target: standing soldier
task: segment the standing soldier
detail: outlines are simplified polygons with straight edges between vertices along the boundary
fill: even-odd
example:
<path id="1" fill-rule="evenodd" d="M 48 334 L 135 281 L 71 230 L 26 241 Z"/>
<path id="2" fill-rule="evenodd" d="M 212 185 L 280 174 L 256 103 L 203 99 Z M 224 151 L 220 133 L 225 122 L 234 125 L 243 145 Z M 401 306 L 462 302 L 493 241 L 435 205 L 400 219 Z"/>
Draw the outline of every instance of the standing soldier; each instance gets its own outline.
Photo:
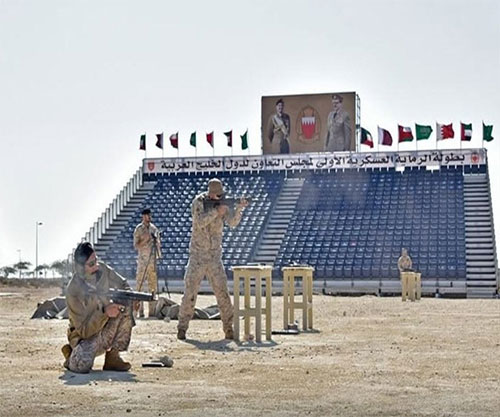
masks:
<path id="1" fill-rule="evenodd" d="M 408 254 L 407 249 L 403 248 L 402 249 L 402 253 L 398 260 L 398 268 L 400 272 L 403 272 L 412 271 L 412 261 Z"/>
<path id="2" fill-rule="evenodd" d="M 135 228 L 134 235 L 134 248 L 138 251 L 136 281 L 136 287 L 137 291 L 142 291 L 144 282 L 147 278 L 148 290 L 156 293 L 158 289 L 156 263 L 157 259 L 161 258 L 161 243 L 158 229 L 151 221 L 151 210 L 147 208 L 142 211 L 142 222 Z M 152 317 L 155 315 L 156 301 L 149 301 L 149 307 L 148 316 Z M 144 307 L 142 301 L 140 307 L 138 314 L 139 317 L 144 317 Z"/>
<path id="3" fill-rule="evenodd" d="M 238 203 L 233 212 L 229 214 L 229 207 L 223 204 L 204 210 L 204 200 L 220 200 L 224 194 L 223 185 L 219 179 L 211 179 L 208 184 L 208 192 L 204 192 L 195 197 L 192 204 L 192 232 L 190 244 L 190 255 L 184 279 L 185 289 L 179 313 L 178 331 L 177 338 L 185 341 L 189 322 L 193 315 L 200 283 L 205 275 L 208 279 L 214 291 L 221 314 L 221 318 L 226 339 L 233 339 L 233 309 L 227 286 L 227 279 L 222 260 L 222 239 L 224 222 L 233 229 L 240 223 L 242 209 L 249 204 L 244 198 Z"/>

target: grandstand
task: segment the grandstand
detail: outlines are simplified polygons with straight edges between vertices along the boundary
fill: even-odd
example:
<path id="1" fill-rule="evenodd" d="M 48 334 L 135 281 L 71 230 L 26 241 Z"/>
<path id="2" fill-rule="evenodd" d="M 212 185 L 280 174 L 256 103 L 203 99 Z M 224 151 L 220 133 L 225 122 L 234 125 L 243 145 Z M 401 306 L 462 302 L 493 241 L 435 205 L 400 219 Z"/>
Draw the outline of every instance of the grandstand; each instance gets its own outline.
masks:
<path id="1" fill-rule="evenodd" d="M 293 264 L 307 264 L 315 267 L 315 287 L 329 293 L 350 294 L 397 294 L 401 292 L 397 263 L 402 248 L 407 247 L 415 268 L 422 272 L 423 295 L 471 297 L 494 297 L 498 289 L 497 262 L 486 149 L 377 153 L 349 153 L 207 158 L 148 159 L 84 237 L 95 244 L 98 255 L 128 278 L 134 278 L 136 253 L 133 248 L 132 234 L 144 207 L 152 207 L 154 222 L 162 232 L 163 258 L 158 262 L 159 281 L 167 277 L 171 283 L 181 283 L 188 257 L 191 222 L 190 205 L 195 195 L 206 190 L 208 179 L 217 176 L 223 180 L 228 194 L 253 198 L 239 226 L 225 231 L 223 261 L 231 279 L 230 266 L 252 262 L 273 264 L 276 285 L 279 289 L 281 267 Z"/>

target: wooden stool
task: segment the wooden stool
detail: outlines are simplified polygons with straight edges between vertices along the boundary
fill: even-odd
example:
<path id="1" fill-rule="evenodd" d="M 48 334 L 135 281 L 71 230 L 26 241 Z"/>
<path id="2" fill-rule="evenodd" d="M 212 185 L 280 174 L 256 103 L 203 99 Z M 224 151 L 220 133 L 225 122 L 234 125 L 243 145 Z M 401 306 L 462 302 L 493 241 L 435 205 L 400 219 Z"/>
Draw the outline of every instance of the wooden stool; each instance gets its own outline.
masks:
<path id="1" fill-rule="evenodd" d="M 302 309 L 303 330 L 309 329 L 313 328 L 312 298 L 313 280 L 313 275 L 314 267 L 303 266 L 301 267 L 283 267 L 283 285 L 284 307 L 283 321 L 284 325 L 284 329 L 288 329 L 290 323 L 294 321 L 294 309 Z M 300 302 L 295 301 L 295 278 L 302 278 L 302 301 Z"/>
<path id="2" fill-rule="evenodd" d="M 234 314 L 234 340 L 239 341 L 239 335 L 240 331 L 239 324 L 239 318 L 244 316 L 244 334 L 246 339 L 249 340 L 250 330 L 250 318 L 255 316 L 255 332 L 256 342 L 262 342 L 262 314 L 265 314 L 266 322 L 266 340 L 271 340 L 271 320 L 272 310 L 271 306 L 272 294 L 272 266 L 232 266 L 233 276 Z M 251 279 L 255 279 L 255 308 L 250 307 L 251 288 L 250 283 Z M 240 310 L 240 279 L 244 279 L 244 308 Z M 265 284 L 266 299 L 264 308 L 262 308 L 262 284 Z"/>
<path id="3" fill-rule="evenodd" d="M 421 298 L 421 288 L 422 290 L 421 283 L 421 273 L 417 272 L 415 274 L 416 298 L 418 300 L 422 299 Z"/>
<path id="4" fill-rule="evenodd" d="M 415 301 L 415 299 L 420 300 L 421 296 L 421 273 L 408 271 L 408 272 L 400 272 L 402 291 L 402 301 L 405 301 L 408 297 L 411 301 Z"/>

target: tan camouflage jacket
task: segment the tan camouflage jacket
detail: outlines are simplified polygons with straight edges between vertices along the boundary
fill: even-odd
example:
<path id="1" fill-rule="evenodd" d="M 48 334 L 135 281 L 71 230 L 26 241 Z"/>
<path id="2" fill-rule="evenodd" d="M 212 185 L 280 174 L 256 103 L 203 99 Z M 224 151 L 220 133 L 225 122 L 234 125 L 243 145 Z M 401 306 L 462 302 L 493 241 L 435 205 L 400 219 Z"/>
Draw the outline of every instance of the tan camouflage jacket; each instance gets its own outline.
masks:
<path id="1" fill-rule="evenodd" d="M 412 267 L 412 261 L 410 257 L 408 255 L 404 256 L 403 255 L 399 257 L 398 262 L 398 268 L 400 272 L 411 269 Z"/>
<path id="2" fill-rule="evenodd" d="M 152 223 L 148 226 L 141 222 L 135 229 L 133 234 L 134 242 L 134 247 L 138 252 L 139 257 L 144 258 L 149 258 L 151 251 L 153 247 L 153 241 L 152 234 L 156 236 L 157 250 L 157 259 L 161 257 L 161 247 L 160 236 L 158 228 Z"/>
<path id="3" fill-rule="evenodd" d="M 232 214 L 226 214 L 223 218 L 219 217 L 216 208 L 209 209 L 208 211 L 204 211 L 203 201 L 208 199 L 208 193 L 205 192 L 195 197 L 192 204 L 192 232 L 190 244 L 190 254 L 193 255 L 206 258 L 219 259 L 222 255 L 222 249 L 223 227 L 225 222 L 229 227 L 234 228 L 240 223 L 242 209 L 237 207 Z"/>
<path id="4" fill-rule="evenodd" d="M 125 279 L 104 263 L 99 262 L 99 270 L 94 283 L 84 278 L 83 267 L 76 266 L 77 270 L 74 274 L 68 285 L 66 292 L 66 300 L 69 317 L 69 327 L 67 333 L 69 343 L 74 349 L 80 340 L 90 338 L 102 330 L 108 320 L 108 316 L 104 312 L 105 306 L 109 304 L 109 299 L 104 296 L 96 295 L 95 292 L 102 294 L 107 293 L 110 288 L 125 289 L 130 289 L 130 287 Z"/>

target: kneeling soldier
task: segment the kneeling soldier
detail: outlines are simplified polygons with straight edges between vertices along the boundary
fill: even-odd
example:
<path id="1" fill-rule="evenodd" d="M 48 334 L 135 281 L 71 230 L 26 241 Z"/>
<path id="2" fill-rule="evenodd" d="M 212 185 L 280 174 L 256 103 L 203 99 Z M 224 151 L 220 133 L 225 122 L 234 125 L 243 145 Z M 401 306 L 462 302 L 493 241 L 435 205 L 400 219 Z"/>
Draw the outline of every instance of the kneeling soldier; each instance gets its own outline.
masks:
<path id="1" fill-rule="evenodd" d="M 96 253 L 89 241 L 79 244 L 74 254 L 75 272 L 67 287 L 66 300 L 69 315 L 68 344 L 61 348 L 66 360 L 64 366 L 71 371 L 79 373 L 88 373 L 92 368 L 95 357 L 106 353 L 103 370 L 120 371 L 128 371 L 131 367 L 130 363 L 123 361 L 118 352 L 127 350 L 130 342 L 132 328 L 135 324 L 129 307 L 111 303 L 105 295 L 110 288 L 121 289 L 130 289 L 126 280 L 105 264 L 97 261 Z"/>

